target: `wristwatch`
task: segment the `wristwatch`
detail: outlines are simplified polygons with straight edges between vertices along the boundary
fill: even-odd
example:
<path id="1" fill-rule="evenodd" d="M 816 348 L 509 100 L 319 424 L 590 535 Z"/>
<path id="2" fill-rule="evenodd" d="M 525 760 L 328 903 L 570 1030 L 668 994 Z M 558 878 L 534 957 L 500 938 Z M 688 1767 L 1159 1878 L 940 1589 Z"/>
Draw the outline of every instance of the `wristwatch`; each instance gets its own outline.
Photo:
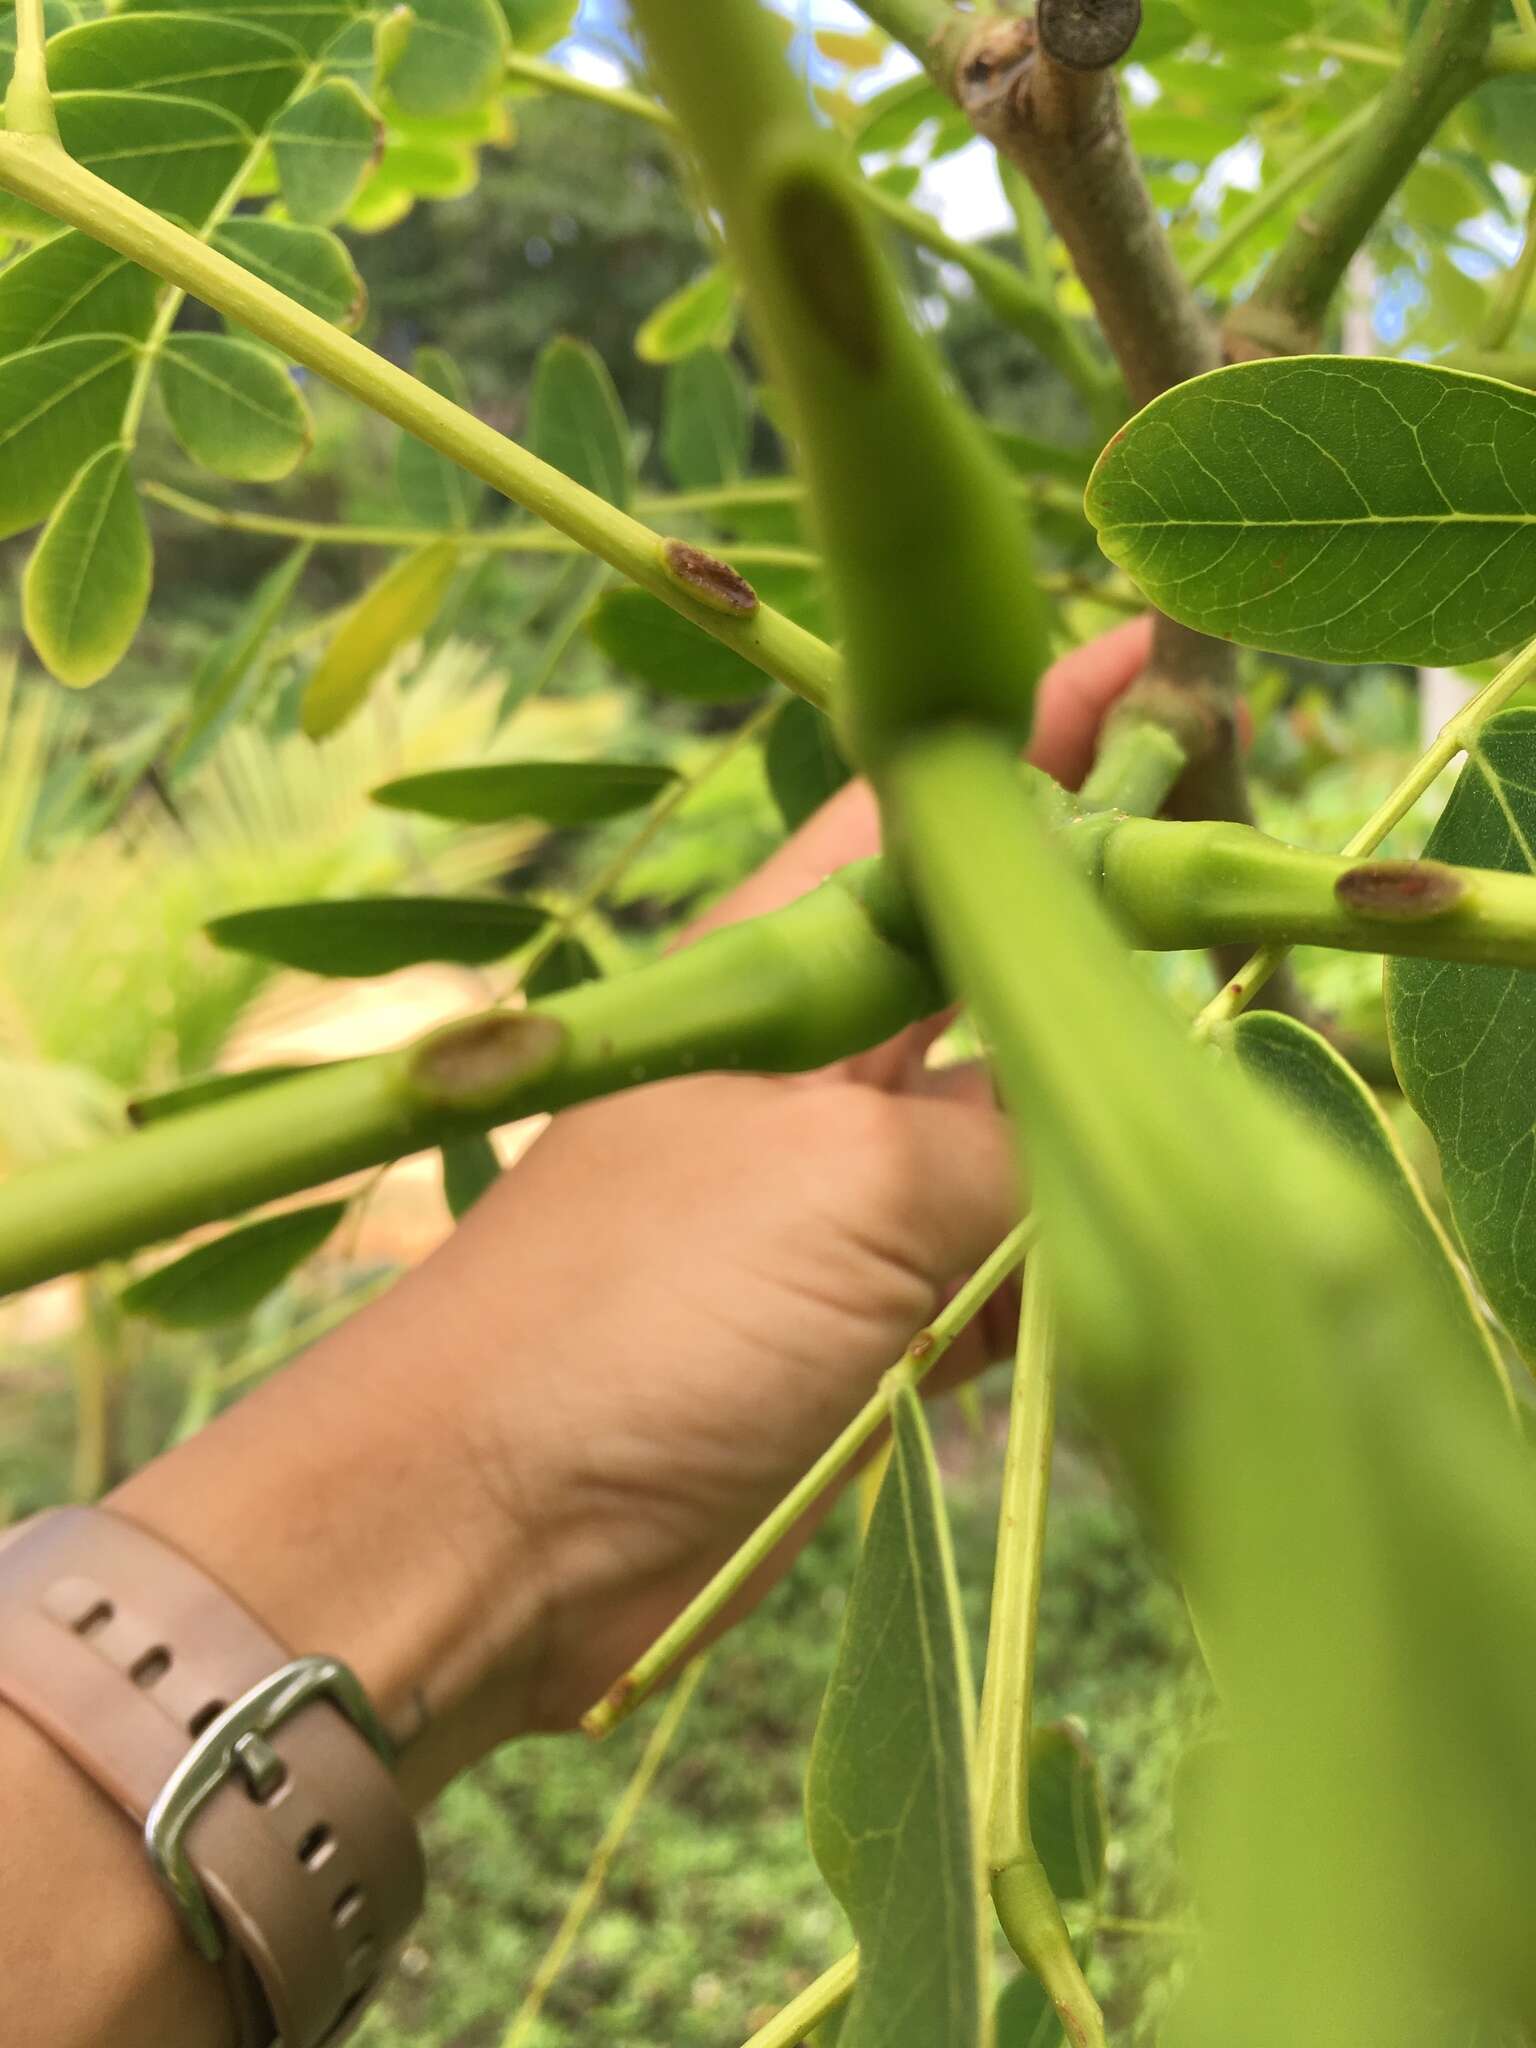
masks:
<path id="1" fill-rule="evenodd" d="M 199 1954 L 225 1972 L 241 2048 L 329 2048 L 352 2031 L 420 1908 L 425 1878 L 419 1840 L 391 1773 L 391 1744 L 361 1684 L 345 1665 L 327 1655 L 292 1655 L 232 1596 L 176 1549 L 107 1509 L 49 1510 L 0 1537 L 0 1696 L 54 1742 L 141 1830 L 147 1856 Z"/>

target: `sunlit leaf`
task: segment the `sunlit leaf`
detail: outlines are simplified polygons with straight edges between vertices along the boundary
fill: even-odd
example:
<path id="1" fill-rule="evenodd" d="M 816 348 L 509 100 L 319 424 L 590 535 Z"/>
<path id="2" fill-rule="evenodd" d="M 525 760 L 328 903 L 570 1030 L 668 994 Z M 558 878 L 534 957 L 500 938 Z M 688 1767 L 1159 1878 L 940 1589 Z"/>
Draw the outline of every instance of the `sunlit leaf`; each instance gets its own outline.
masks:
<path id="1" fill-rule="evenodd" d="M 684 489 L 703 489 L 737 480 L 746 469 L 751 423 L 751 406 L 744 378 L 731 357 L 716 349 L 699 349 L 671 364 L 665 387 L 661 443 L 667 466 L 677 484 Z"/>
<path id="2" fill-rule="evenodd" d="M 55 508 L 28 563 L 23 586 L 23 613 L 28 636 L 47 669 L 60 681 L 79 687 L 94 683 L 116 666 L 137 633 L 149 600 L 153 571 L 150 540 L 122 446 L 103 449 L 81 472 Z"/>
<path id="3" fill-rule="evenodd" d="M 989 1936 L 982 1931 L 985 1888 L 978 1852 L 970 1783 L 973 1699 L 942 1492 L 920 1404 L 909 1386 L 891 1395 L 894 1453 L 861 1553 L 812 1750 L 807 1795 L 810 1843 L 823 1874 L 852 1923 L 861 1958 L 858 1981 L 839 2035 L 840 2048 L 889 2048 L 897 2042 L 944 2044 L 944 2048 L 986 2048 L 992 2033 Z"/>
<path id="4" fill-rule="evenodd" d="M 306 454 L 312 437 L 312 421 L 293 377 L 273 353 L 241 338 L 206 333 L 175 333 L 166 339 L 160 362 L 160 393 L 175 436 L 190 458 L 218 474 L 244 481 L 273 481 L 289 474 Z"/>
<path id="5" fill-rule="evenodd" d="M 576 826 L 600 821 L 646 806 L 678 778 L 669 767 L 641 763 L 537 761 L 496 763 L 428 772 L 389 782 L 373 792 L 374 800 L 387 806 L 465 823 L 486 824 L 533 818 L 555 826 Z"/>
<path id="6" fill-rule="evenodd" d="M 660 691 L 705 701 L 728 701 L 756 694 L 766 688 L 766 679 L 751 663 L 646 592 L 623 588 L 602 597 L 589 616 L 589 630 L 597 646 L 626 674 Z"/>
<path id="7" fill-rule="evenodd" d="M 451 542 L 435 542 L 399 560 L 359 598 L 336 631 L 307 686 L 301 708 L 302 729 L 312 738 L 323 738 L 337 729 L 364 703 L 373 683 L 391 658 L 427 631 L 439 612 L 459 566 L 459 552 Z"/>
<path id="8" fill-rule="evenodd" d="M 343 216 L 380 151 L 382 134 L 376 114 L 351 79 L 329 79 L 284 109 L 272 128 L 272 152 L 286 208 L 297 223 L 326 227 Z"/>
<path id="9" fill-rule="evenodd" d="M 571 478 L 619 507 L 628 506 L 635 489 L 635 467 L 628 426 L 610 373 L 590 344 L 563 337 L 547 345 L 536 364 L 530 408 L 530 442 L 537 455 Z"/>
<path id="10" fill-rule="evenodd" d="M 723 266 L 713 266 L 664 301 L 644 321 L 636 334 L 635 349 L 642 360 L 654 363 L 673 362 L 702 348 L 723 349 L 729 345 L 736 327 L 736 286 L 734 276 Z"/>
<path id="11" fill-rule="evenodd" d="M 412 23 L 403 50 L 390 69 L 389 88 L 392 100 L 406 113 L 428 115 L 451 113 L 477 103 L 496 85 L 501 75 L 507 36 L 505 20 L 497 0 L 411 0 Z"/>
<path id="12" fill-rule="evenodd" d="M 1058 1901 L 1092 1900 L 1103 1884 L 1109 1827 L 1097 1765 L 1083 1738 L 1069 1724 L 1049 1724 L 1032 1730 L 1029 1773 L 1030 1836 L 1052 1892 Z"/>
<path id="13" fill-rule="evenodd" d="M 539 53 L 554 46 L 572 30 L 581 0 L 499 0 L 514 46 L 520 50 Z"/>
<path id="14" fill-rule="evenodd" d="M 175 1328 L 197 1328 L 248 1315 L 328 1239 L 345 1213 L 348 1204 L 339 1200 L 288 1211 L 233 1230 L 130 1284 L 118 1299 L 125 1310 Z"/>
<path id="15" fill-rule="evenodd" d="M 1536 393 L 1436 366 L 1369 359 L 1307 358 L 1241 364 L 1179 386 L 1154 402 L 1109 445 L 1090 482 L 1087 505 L 1105 552 L 1136 579 L 1152 601 L 1181 621 L 1245 644 L 1332 661 L 1454 665 L 1495 655 L 1536 630 Z"/>
<path id="16" fill-rule="evenodd" d="M 220 946 L 315 974 L 337 977 L 367 977 L 430 961 L 478 967 L 499 959 L 534 937 L 548 921 L 548 913 L 535 906 L 496 898 L 398 896 L 300 902 L 234 913 L 210 922 L 207 933 Z"/>

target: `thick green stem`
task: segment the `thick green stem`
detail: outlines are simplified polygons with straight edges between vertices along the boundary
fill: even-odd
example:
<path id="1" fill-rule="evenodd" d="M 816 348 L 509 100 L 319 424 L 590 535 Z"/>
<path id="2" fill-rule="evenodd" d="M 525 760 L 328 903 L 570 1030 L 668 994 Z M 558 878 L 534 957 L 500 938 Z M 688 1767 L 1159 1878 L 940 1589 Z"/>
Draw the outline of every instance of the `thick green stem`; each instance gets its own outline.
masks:
<path id="1" fill-rule="evenodd" d="M 1516 32 L 1497 35 L 1489 45 L 1486 68 L 1491 77 L 1536 74 L 1536 37 L 1525 33 Z"/>
<path id="2" fill-rule="evenodd" d="M 1088 811 L 1121 811 L 1137 817 L 1152 817 L 1158 813 L 1188 764 L 1188 755 L 1175 734 L 1163 725 L 1142 718 L 1112 719 L 1104 727 L 1093 766 L 1078 795 L 1082 807 Z"/>
<path id="3" fill-rule="evenodd" d="M 1335 161 L 1376 118 L 1376 102 L 1364 105 L 1297 156 L 1283 172 L 1265 182 L 1253 199 L 1200 254 L 1185 273 L 1190 288 L 1197 288 L 1218 272 L 1243 243 L 1296 193 L 1311 183 L 1326 167 Z"/>
<path id="4" fill-rule="evenodd" d="M 849 2000 L 857 1981 L 858 1965 L 857 1951 L 842 1958 L 745 2043 L 743 2048 L 806 2048 L 811 2032 Z"/>
<path id="5" fill-rule="evenodd" d="M 832 702 L 839 676 L 838 658 L 828 646 L 767 606 L 732 616 L 699 599 L 667 571 L 663 538 L 277 291 L 218 252 L 120 192 L 69 158 L 56 144 L 34 136 L 0 133 L 0 187 L 21 196 L 203 301 L 430 445 L 648 590 L 753 663 L 822 707 Z"/>
<path id="6" fill-rule="evenodd" d="M 889 1399 L 883 1385 L 814 1465 L 698 1595 L 597 1704 L 583 1716 L 582 1727 L 595 1738 L 607 1734 L 667 1678 L 790 1533 L 840 1479 L 889 1419 Z M 915 1336 L 890 1372 L 916 1385 L 931 1371 L 990 1298 L 1022 1264 L 1034 1236 L 1034 1222 L 1027 1218 L 995 1249 L 933 1321 Z"/>
<path id="7" fill-rule="evenodd" d="M 59 132 L 48 82 L 45 49 L 47 35 L 44 0 L 16 0 L 15 11 L 16 42 L 11 82 L 4 101 L 4 123 L 8 130 L 57 142 Z"/>
<path id="8" fill-rule="evenodd" d="M 1307 353 L 1317 346 L 1328 307 L 1353 257 L 1447 115 L 1483 78 L 1497 0 L 1429 0 L 1397 71 L 1377 102 L 1374 115 L 1299 219 L 1252 296 L 1230 316 L 1227 325 L 1228 353 L 1237 358 Z"/>
<path id="9" fill-rule="evenodd" d="M 902 899 L 876 863 L 842 874 L 782 912 L 714 933 L 697 945 L 628 975 L 582 985 L 521 1013 L 493 1013 L 451 1025 L 398 1052 L 335 1064 L 171 1118 L 93 1151 L 60 1159 L 0 1186 L 0 1292 L 24 1287 L 457 1136 L 649 1081 L 712 1068 L 791 1072 L 814 1068 L 868 1047 L 938 1008 L 942 996 L 924 960 L 890 935 L 905 914 Z"/>
<path id="10" fill-rule="evenodd" d="M 1076 2048 L 1107 2048 L 1103 2017 L 1071 1945 L 1071 1938 L 1041 1862 L 1033 1850 L 1028 1849 L 992 1879 L 992 1896 L 999 1923 L 1013 1951 L 1048 1991 L 1068 2040 Z"/>

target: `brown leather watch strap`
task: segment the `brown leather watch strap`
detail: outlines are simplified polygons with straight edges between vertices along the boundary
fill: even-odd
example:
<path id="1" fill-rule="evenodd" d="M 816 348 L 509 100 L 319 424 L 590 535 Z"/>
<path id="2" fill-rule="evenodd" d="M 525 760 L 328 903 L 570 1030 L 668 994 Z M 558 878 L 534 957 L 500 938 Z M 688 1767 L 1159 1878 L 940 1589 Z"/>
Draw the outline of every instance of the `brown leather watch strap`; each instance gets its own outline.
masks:
<path id="1" fill-rule="evenodd" d="M 217 1783 L 184 1817 L 185 1874 L 196 1905 L 210 1904 L 220 1924 L 205 1928 L 205 1954 L 221 1948 L 235 2002 L 241 2048 L 321 2048 L 348 2033 L 420 1907 L 424 1879 L 419 1840 L 386 1764 L 331 1693 L 310 1691 L 344 1668 L 305 1659 L 306 1670 L 235 1599 L 177 1551 L 126 1520 L 100 1509 L 61 1509 L 37 1517 L 0 1540 L 0 1695 L 61 1747 L 142 1828 L 178 1769 L 209 1768 Z M 302 1702 L 259 1731 L 219 1745 L 232 1708 L 290 1665 L 299 1678 L 287 1691 Z M 233 1742 L 234 1766 L 224 1773 L 213 1750 L 228 1756 Z"/>

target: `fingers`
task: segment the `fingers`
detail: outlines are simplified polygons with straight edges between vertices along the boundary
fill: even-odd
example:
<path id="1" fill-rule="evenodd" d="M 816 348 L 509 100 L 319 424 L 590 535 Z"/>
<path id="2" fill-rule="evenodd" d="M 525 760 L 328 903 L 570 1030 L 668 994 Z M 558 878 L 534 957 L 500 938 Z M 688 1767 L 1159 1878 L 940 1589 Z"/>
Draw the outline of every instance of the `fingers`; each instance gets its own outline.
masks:
<path id="1" fill-rule="evenodd" d="M 1040 683 L 1028 758 L 1069 788 L 1078 788 L 1092 764 L 1099 728 L 1108 710 L 1145 668 L 1150 658 L 1153 626 L 1150 616 L 1132 620 L 1065 656 L 1047 671 Z"/>
<path id="2" fill-rule="evenodd" d="M 912 1266 L 942 1289 L 974 1271 L 1008 1234 L 1022 1213 L 1016 1164 L 1008 1125 L 989 1093 L 953 1083 L 953 1096 L 919 1092 L 893 1099 L 891 1113 L 900 1117 L 906 1160 L 901 1182 L 903 1214 L 897 1219 Z"/>

